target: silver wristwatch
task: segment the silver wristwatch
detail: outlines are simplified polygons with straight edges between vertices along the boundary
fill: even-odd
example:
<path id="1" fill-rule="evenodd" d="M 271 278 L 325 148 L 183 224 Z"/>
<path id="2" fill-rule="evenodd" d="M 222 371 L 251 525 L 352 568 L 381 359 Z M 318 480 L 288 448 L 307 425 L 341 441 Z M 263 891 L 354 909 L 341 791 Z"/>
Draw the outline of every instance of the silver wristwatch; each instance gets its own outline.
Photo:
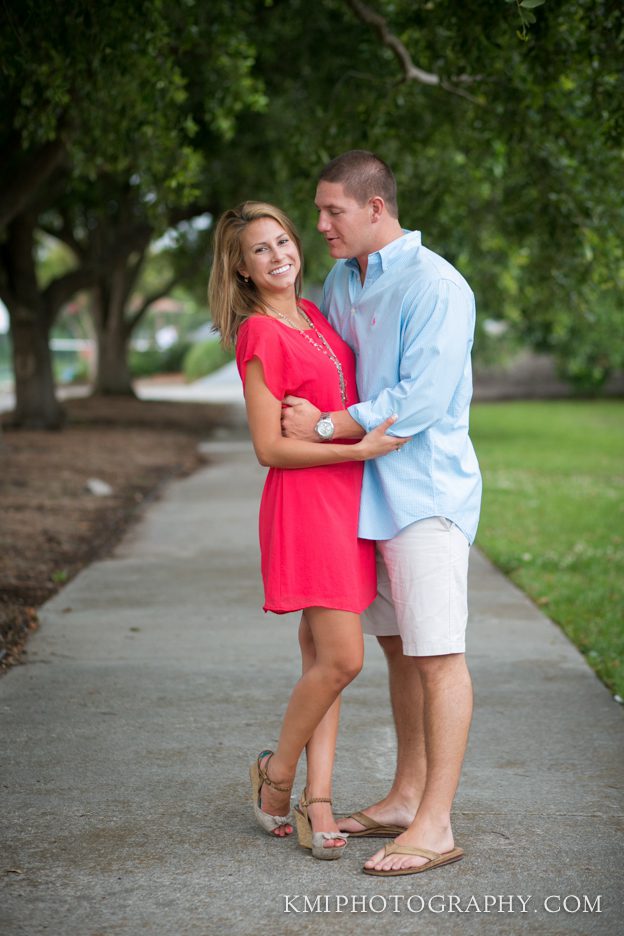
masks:
<path id="1" fill-rule="evenodd" d="M 329 441 L 334 437 L 335 427 L 330 413 L 321 413 L 320 418 L 316 424 L 314 430 L 322 441 Z"/>

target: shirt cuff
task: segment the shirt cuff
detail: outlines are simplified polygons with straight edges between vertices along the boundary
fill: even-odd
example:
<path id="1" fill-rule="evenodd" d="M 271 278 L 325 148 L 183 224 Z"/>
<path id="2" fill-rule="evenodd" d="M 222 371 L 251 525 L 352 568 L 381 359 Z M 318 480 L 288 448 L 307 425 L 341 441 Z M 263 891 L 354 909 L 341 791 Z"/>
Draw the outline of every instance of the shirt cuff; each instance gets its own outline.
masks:
<path id="1" fill-rule="evenodd" d="M 385 414 L 380 416 L 374 413 L 370 402 L 364 402 L 350 406 L 347 410 L 352 418 L 364 428 L 365 432 L 369 432 L 388 418 L 393 415 L 393 411 L 389 411 Z"/>

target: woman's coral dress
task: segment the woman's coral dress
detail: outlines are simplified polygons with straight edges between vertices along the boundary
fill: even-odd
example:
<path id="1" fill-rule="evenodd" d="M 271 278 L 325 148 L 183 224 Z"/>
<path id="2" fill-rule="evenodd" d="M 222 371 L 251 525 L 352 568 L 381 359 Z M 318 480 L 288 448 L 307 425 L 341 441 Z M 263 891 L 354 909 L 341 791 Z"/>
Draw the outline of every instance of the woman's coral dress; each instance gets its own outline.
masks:
<path id="1" fill-rule="evenodd" d="M 354 461 L 329 466 L 289 469 L 269 468 L 260 505 L 259 526 L 262 574 L 265 593 L 264 610 L 282 613 L 318 606 L 360 613 L 376 598 L 375 545 L 373 541 L 359 539 L 357 534 L 363 463 Z M 236 348 L 237 365 L 244 385 L 247 364 L 254 356 L 261 362 L 267 387 L 279 401 L 289 394 L 306 398 L 323 412 L 343 409 L 337 370 L 328 355 L 312 345 L 302 334 L 274 317 L 258 315 L 249 318 L 240 327 Z M 347 406 L 358 403 L 354 354 L 312 302 L 301 300 L 302 305 L 341 363 L 346 382 Z M 309 329 L 308 333 L 318 346 L 323 347 L 315 332 Z"/>

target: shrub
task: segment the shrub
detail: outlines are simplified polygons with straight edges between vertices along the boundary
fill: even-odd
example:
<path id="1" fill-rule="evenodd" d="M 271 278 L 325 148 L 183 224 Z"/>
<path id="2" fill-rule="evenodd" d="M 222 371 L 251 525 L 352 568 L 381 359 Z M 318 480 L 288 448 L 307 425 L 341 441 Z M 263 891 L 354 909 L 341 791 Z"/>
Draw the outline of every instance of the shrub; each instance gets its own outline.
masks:
<path id="1" fill-rule="evenodd" d="M 165 350 L 151 348 L 141 351 L 132 348 L 129 354 L 129 363 L 130 371 L 133 377 L 145 377 L 160 373 L 175 373 L 183 370 L 183 362 L 190 347 L 189 343 L 185 341 L 180 341 Z"/>
<path id="2" fill-rule="evenodd" d="M 225 351 L 217 339 L 211 339 L 194 345 L 188 352 L 184 360 L 183 369 L 187 381 L 193 381 L 211 373 L 233 359 L 234 351 Z"/>

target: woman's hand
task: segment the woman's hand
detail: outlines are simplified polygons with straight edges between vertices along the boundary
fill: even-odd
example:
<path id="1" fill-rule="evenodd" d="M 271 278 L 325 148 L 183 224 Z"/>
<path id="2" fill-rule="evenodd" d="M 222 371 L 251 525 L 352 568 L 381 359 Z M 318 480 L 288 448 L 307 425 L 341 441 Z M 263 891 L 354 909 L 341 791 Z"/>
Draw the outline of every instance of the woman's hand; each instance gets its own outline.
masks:
<path id="1" fill-rule="evenodd" d="M 399 452 L 404 445 L 412 438 L 401 438 L 387 434 L 387 430 L 395 423 L 398 417 L 394 414 L 364 436 L 361 441 L 350 448 L 352 452 L 356 451 L 360 460 L 368 460 L 389 454 Z"/>

